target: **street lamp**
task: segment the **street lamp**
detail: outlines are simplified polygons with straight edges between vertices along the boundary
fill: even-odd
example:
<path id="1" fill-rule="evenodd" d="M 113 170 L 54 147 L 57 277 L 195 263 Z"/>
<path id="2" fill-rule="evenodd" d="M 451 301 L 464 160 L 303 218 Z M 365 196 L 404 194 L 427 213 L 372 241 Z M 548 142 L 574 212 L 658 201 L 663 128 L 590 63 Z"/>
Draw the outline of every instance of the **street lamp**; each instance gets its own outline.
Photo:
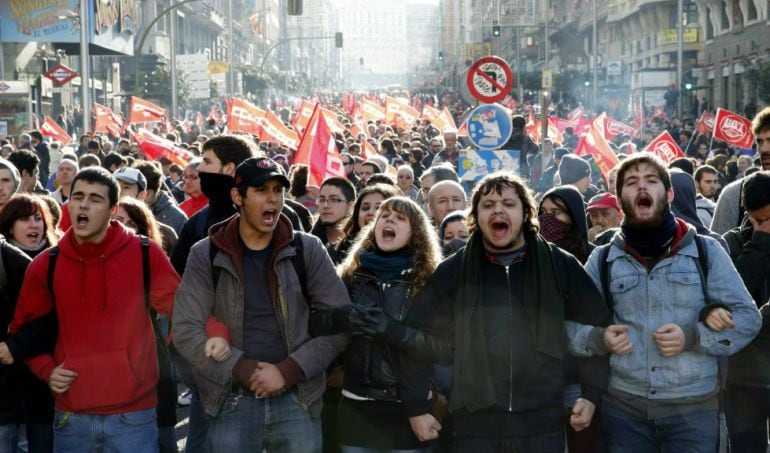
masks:
<path id="1" fill-rule="evenodd" d="M 82 126 L 84 135 L 90 131 L 90 83 L 90 71 L 89 62 L 90 60 L 88 38 L 89 23 L 88 8 L 91 0 L 80 0 L 79 13 L 67 10 L 63 15 L 57 17 L 61 20 L 73 20 L 73 26 L 78 26 L 80 30 L 80 48 L 81 106 L 83 121 Z"/>

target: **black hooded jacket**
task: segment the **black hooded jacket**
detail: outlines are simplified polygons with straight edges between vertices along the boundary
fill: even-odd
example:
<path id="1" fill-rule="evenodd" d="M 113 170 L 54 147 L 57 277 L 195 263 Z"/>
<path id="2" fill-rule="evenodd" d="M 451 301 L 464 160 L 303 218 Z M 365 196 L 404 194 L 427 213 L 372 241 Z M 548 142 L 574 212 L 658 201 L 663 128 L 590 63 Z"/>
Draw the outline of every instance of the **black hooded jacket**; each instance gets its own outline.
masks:
<path id="1" fill-rule="evenodd" d="M 589 243 L 587 233 L 588 228 L 584 202 L 583 197 L 575 187 L 570 185 L 565 185 L 556 187 L 546 192 L 543 197 L 544 200 L 549 197 L 555 197 L 561 200 L 566 207 L 574 225 L 577 236 L 571 235 L 556 245 L 575 256 L 584 265 L 588 257 L 593 250 L 593 245 Z M 542 209 L 542 200 L 539 207 L 539 213 Z"/>
<path id="2" fill-rule="evenodd" d="M 672 213 L 677 217 L 692 225 L 698 234 L 711 237 L 718 241 L 729 254 L 729 251 L 726 241 L 720 236 L 703 225 L 697 214 L 696 199 L 696 190 L 693 178 L 688 174 L 678 169 L 674 168 L 669 170 L 671 177 L 671 181 L 674 192 L 674 199 L 671 205 Z"/>

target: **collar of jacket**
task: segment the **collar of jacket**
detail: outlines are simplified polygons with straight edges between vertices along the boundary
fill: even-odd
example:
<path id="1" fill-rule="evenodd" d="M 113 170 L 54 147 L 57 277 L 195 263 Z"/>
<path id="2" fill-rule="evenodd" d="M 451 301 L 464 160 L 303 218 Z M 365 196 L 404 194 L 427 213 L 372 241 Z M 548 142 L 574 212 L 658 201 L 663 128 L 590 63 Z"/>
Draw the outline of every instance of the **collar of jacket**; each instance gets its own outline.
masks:
<path id="1" fill-rule="evenodd" d="M 243 264 L 243 250 L 240 242 L 239 233 L 240 214 L 236 214 L 231 217 L 213 226 L 210 231 L 210 240 L 219 250 L 230 257 L 240 280 L 244 281 Z M 281 214 L 271 240 L 273 250 L 268 263 L 268 283 L 271 299 L 275 305 L 278 300 L 278 280 L 274 266 L 276 258 L 280 251 L 288 246 L 294 240 L 294 232 L 290 221 L 285 215 Z"/>

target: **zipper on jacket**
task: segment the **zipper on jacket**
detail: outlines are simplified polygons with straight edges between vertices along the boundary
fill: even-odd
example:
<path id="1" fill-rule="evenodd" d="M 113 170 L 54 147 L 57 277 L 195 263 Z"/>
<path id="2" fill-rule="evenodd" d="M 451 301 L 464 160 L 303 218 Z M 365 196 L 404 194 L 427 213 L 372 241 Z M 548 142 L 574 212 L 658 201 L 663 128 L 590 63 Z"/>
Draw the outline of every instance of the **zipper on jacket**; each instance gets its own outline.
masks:
<path id="1" fill-rule="evenodd" d="M 509 348 L 509 400 L 508 411 L 512 413 L 513 385 L 513 351 L 514 343 L 511 337 Z M 511 295 L 510 276 L 509 271 L 510 265 L 506 265 L 505 268 L 508 302 L 510 310 L 510 319 L 511 335 L 513 334 L 514 328 L 514 316 Z"/>

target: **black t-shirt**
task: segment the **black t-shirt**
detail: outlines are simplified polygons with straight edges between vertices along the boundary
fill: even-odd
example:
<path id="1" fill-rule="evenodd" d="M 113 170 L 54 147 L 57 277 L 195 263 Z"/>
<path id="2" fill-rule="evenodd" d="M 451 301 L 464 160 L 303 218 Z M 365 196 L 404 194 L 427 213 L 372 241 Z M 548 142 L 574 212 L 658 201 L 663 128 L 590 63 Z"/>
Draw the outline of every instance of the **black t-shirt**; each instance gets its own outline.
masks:
<path id="1" fill-rule="evenodd" d="M 286 347 L 281 333 L 273 303 L 271 299 L 267 281 L 269 261 L 273 251 L 272 244 L 262 250 L 251 250 L 241 242 L 243 250 L 244 294 L 243 345 L 245 357 L 271 363 L 278 363 L 286 358 L 287 354 Z"/>

